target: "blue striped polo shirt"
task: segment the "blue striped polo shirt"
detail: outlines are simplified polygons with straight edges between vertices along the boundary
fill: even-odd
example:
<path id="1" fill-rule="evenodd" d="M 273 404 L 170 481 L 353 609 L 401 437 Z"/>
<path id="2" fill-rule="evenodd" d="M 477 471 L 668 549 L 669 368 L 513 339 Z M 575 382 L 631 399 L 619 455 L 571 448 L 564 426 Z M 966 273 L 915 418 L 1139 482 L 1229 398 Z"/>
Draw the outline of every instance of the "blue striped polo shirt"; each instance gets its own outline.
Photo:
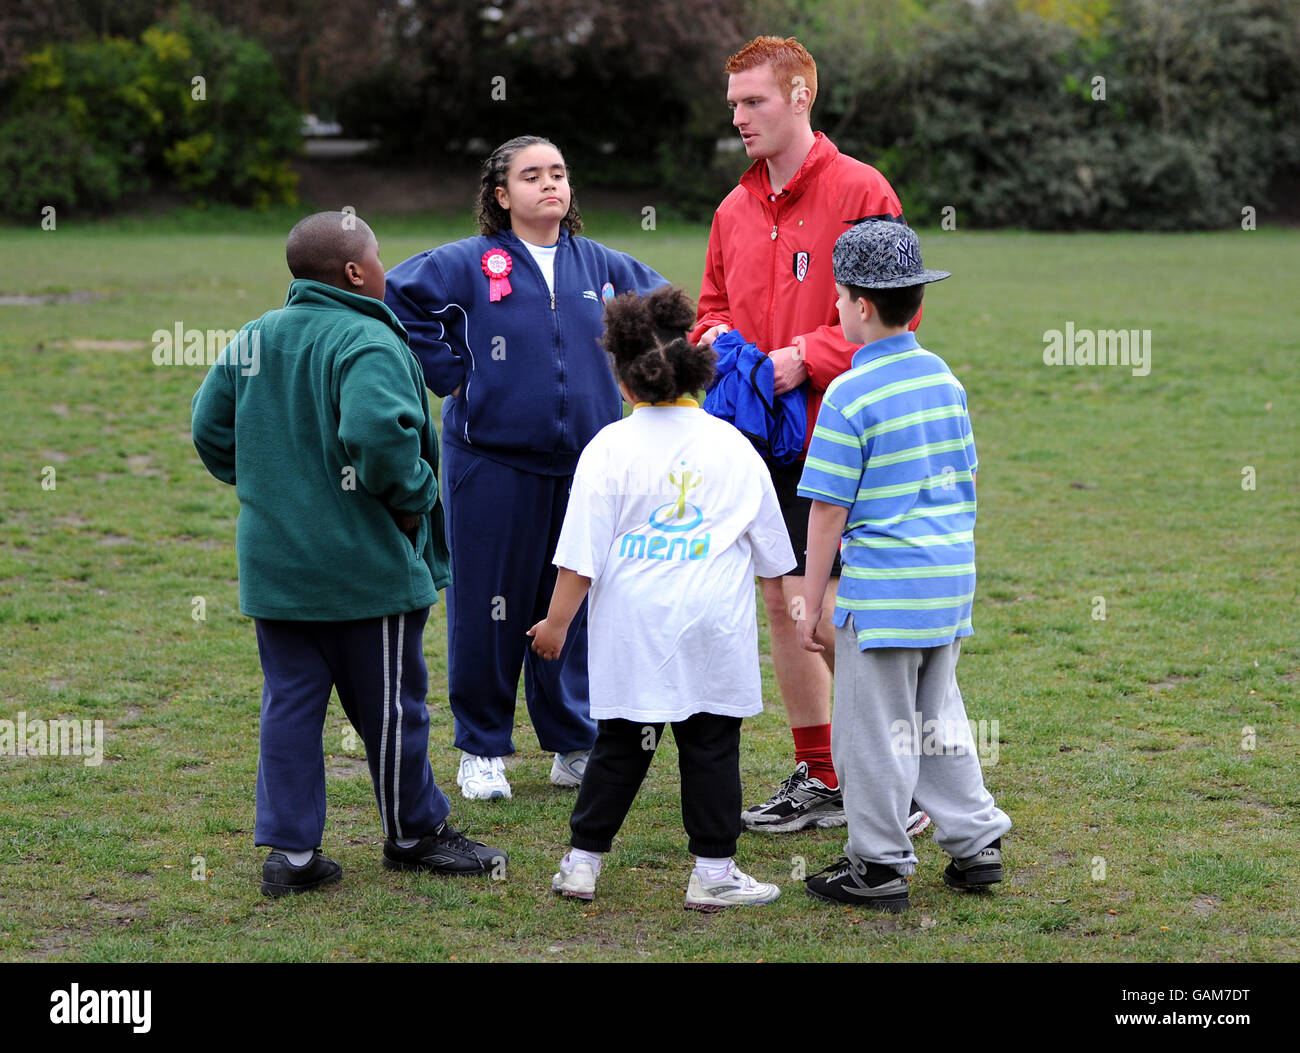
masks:
<path id="1" fill-rule="evenodd" d="M 971 615 L 975 584 L 974 543 L 976 454 L 964 389 L 943 360 L 921 347 L 910 332 L 874 341 L 855 352 L 851 369 L 834 380 L 825 393 L 799 487 L 800 496 L 849 508 L 841 546 L 842 569 L 833 621 L 840 627 L 851 613 L 860 647 L 935 647 L 972 634 Z"/>

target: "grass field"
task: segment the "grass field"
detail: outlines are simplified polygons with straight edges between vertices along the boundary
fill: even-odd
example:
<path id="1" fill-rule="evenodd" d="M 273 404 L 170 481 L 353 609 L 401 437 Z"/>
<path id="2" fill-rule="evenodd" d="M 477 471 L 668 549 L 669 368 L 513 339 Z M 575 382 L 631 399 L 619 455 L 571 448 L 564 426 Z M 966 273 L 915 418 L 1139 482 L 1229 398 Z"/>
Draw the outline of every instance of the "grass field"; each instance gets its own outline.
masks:
<path id="1" fill-rule="evenodd" d="M 0 400 L 5 420 L 0 496 L 0 720 L 102 719 L 106 737 L 102 765 L 74 756 L 0 756 L 0 956 L 6 960 L 1292 960 L 1300 955 L 1300 912 L 1294 892 L 1300 850 L 1300 634 L 1296 569 L 1300 561 L 1300 302 L 1294 293 L 1300 234 L 1264 231 L 1170 236 L 922 232 L 926 262 L 956 275 L 928 292 L 922 338 L 953 367 L 968 391 L 981 466 L 975 634 L 962 650 L 961 683 L 971 719 L 997 723 L 997 754 L 985 780 L 1016 826 L 1006 841 L 1007 880 L 989 895 L 955 895 L 939 880 L 945 857 L 925 835 L 909 914 L 889 918 L 812 902 L 791 875 L 803 860 L 810 873 L 839 856 L 842 831 L 741 840 L 739 864 L 785 890 L 777 904 L 705 918 L 680 909 L 689 863 L 680 823 L 675 752 L 667 742 L 607 864 L 593 905 L 555 899 L 548 888 L 574 797 L 547 785 L 548 768 L 521 706 L 510 802 L 465 802 L 456 794 L 440 605 L 424 637 L 431 674 L 431 760 L 460 826 L 512 853 L 505 882 L 388 874 L 379 867 L 380 828 L 362 755 L 345 747 L 342 711 L 333 706 L 326 730 L 330 810 L 323 849 L 344 864 L 344 884 L 326 893 L 270 902 L 257 893 L 262 853 L 251 844 L 260 678 L 251 622 L 239 615 L 234 547 L 235 495 L 205 473 L 189 440 L 189 403 L 204 370 L 152 364 L 151 333 L 175 326 L 228 330 L 283 302 L 286 216 L 204 216 L 4 232 L 1 295 L 66 294 L 73 302 L 0 306 Z M 589 234 L 633 253 L 693 291 L 698 288 L 707 230 L 590 215 Z M 1049 367 L 1042 362 L 1045 331 L 1074 328 L 1151 330 L 1150 375 L 1115 367 Z M 747 801 L 766 798 L 792 766 L 783 710 L 765 666 L 766 713 L 748 722 L 741 758 Z M 374 219 L 386 264 L 469 231 L 463 218 Z"/>

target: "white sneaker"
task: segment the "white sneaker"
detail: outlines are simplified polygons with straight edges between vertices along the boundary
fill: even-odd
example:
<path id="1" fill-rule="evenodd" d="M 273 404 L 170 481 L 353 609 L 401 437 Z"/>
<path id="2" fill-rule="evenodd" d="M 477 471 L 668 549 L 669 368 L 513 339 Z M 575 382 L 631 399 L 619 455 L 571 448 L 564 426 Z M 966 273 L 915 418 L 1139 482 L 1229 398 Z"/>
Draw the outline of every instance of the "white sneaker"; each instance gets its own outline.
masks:
<path id="1" fill-rule="evenodd" d="M 698 868 L 692 870 L 685 898 L 685 909 L 715 912 L 732 906 L 768 903 L 780 897 L 780 888 L 774 884 L 761 883 L 739 870 L 732 860 L 727 877 L 721 880 L 711 879 Z"/>
<path id="2" fill-rule="evenodd" d="M 510 786 L 505 776 L 504 757 L 482 757 L 463 753 L 456 781 L 461 788 L 464 798 L 472 800 L 510 799 L 512 795 Z"/>
<path id="3" fill-rule="evenodd" d="M 589 901 L 594 898 L 596 874 L 591 864 L 585 861 L 569 864 L 567 854 L 559 864 L 559 872 L 554 875 L 551 886 L 553 891 L 563 896 Z"/>
<path id="4" fill-rule="evenodd" d="M 554 785 L 562 787 L 580 787 L 592 750 L 576 750 L 566 753 L 556 753 L 550 775 L 550 782 Z"/>

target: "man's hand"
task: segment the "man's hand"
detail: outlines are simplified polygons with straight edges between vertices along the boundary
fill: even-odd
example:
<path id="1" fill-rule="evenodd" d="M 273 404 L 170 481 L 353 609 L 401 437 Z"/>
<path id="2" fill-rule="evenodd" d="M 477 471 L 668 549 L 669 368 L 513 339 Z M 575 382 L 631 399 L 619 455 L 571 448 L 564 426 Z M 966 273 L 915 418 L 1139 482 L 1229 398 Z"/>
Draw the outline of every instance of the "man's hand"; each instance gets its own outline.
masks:
<path id="1" fill-rule="evenodd" d="M 405 534 L 410 535 L 418 526 L 420 518 L 418 515 L 396 515 L 395 520 L 400 530 Z"/>
<path id="2" fill-rule="evenodd" d="M 774 396 L 780 396 L 796 388 L 808 378 L 805 362 L 805 337 L 796 336 L 792 345 L 772 351 L 769 355 L 774 364 Z"/>
<path id="3" fill-rule="evenodd" d="M 699 339 L 699 343 L 704 346 L 711 346 L 714 340 L 719 336 L 731 330 L 730 326 L 724 323 L 721 323 L 712 327 L 704 332 Z"/>

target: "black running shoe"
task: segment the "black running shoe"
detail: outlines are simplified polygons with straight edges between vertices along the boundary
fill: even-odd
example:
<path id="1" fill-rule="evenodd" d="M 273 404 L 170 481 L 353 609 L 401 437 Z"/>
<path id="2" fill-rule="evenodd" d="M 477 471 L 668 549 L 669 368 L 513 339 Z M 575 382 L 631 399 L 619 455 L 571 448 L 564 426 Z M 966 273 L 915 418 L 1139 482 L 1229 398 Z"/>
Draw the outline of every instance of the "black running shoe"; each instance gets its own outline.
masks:
<path id="1" fill-rule="evenodd" d="M 826 901 L 849 904 L 886 912 L 901 913 L 910 907 L 908 879 L 890 867 L 875 863 L 855 864 L 845 856 L 835 863 L 821 871 L 806 878 L 805 887 L 809 895 Z"/>
<path id="2" fill-rule="evenodd" d="M 293 866 L 283 852 L 277 850 L 270 852 L 263 864 L 261 890 L 262 894 L 275 898 L 304 892 L 339 882 L 342 877 L 342 866 L 335 861 L 324 856 L 317 849 L 309 861 L 301 866 Z"/>
<path id="3" fill-rule="evenodd" d="M 809 827 L 825 828 L 843 826 L 846 822 L 841 789 L 828 789 L 820 779 L 810 778 L 807 762 L 800 762 L 791 776 L 784 781 L 775 795 L 766 802 L 751 807 L 742 812 L 742 821 L 747 830 L 772 833 L 792 832 Z"/>
<path id="4" fill-rule="evenodd" d="M 953 859 L 943 873 L 943 881 L 950 887 L 961 890 L 968 890 L 1000 882 L 1003 877 L 1001 843 L 1000 836 L 975 855 L 962 859 Z"/>
<path id="5" fill-rule="evenodd" d="M 504 851 L 467 839 L 445 820 L 434 832 L 424 837 L 415 845 L 408 848 L 399 847 L 392 839 L 386 840 L 383 851 L 383 866 L 389 870 L 418 871 L 446 874 L 491 874 L 503 877 L 508 858 Z"/>

